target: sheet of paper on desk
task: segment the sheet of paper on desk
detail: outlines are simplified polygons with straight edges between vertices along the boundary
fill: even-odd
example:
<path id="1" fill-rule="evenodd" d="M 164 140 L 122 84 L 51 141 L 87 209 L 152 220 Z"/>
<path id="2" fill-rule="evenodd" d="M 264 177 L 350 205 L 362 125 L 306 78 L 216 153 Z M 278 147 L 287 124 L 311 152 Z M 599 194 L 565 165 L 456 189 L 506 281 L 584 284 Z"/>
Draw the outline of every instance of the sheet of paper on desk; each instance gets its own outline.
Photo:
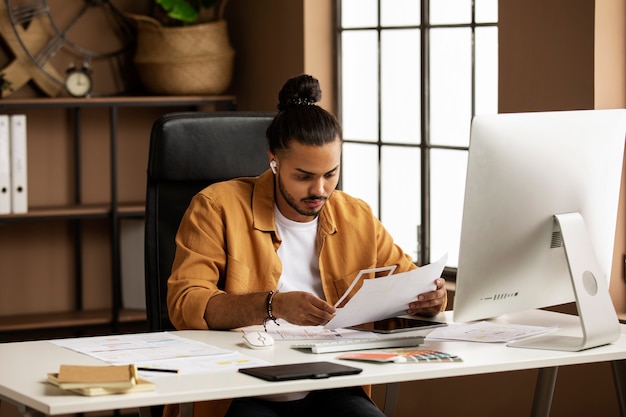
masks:
<path id="1" fill-rule="evenodd" d="M 335 329 L 375 321 L 406 314 L 409 302 L 414 301 L 418 295 L 435 289 L 434 280 L 440 277 L 447 260 L 447 254 L 438 261 L 409 272 L 395 274 L 391 276 L 365 280 L 357 293 L 348 301 L 343 308 L 337 310 L 336 316 L 323 327 L 327 329 Z"/>
<path id="2" fill-rule="evenodd" d="M 304 326 L 294 325 L 279 318 L 276 325 L 273 321 L 266 324 L 266 330 L 275 340 L 328 340 L 345 339 L 368 338 L 375 338 L 379 336 L 376 333 L 358 330 L 341 328 L 332 330 L 323 328 L 323 326 Z M 240 330 L 245 333 L 252 332 L 265 331 L 263 325 L 255 325 L 242 328 Z"/>
<path id="3" fill-rule="evenodd" d="M 112 364 L 128 364 L 172 358 L 219 355 L 233 352 L 198 341 L 181 337 L 168 332 L 158 332 L 156 333 L 147 333 L 101 336 L 85 337 L 51 340 L 51 343 L 79 352 Z"/>
<path id="4" fill-rule="evenodd" d="M 508 342 L 519 339 L 549 332 L 557 329 L 551 327 L 547 327 L 523 325 L 507 323 L 495 323 L 484 321 L 466 324 L 450 324 L 444 328 L 439 328 L 435 329 L 427 335 L 427 340 L 453 340 L 477 342 L 490 343 L 497 343 Z"/>

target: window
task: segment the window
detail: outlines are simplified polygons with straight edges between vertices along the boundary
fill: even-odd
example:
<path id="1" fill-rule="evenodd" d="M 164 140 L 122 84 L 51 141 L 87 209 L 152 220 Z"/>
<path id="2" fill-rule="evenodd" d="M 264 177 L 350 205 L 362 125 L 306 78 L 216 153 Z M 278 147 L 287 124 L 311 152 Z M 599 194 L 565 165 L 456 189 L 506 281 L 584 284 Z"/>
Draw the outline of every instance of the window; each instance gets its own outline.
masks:
<path id="1" fill-rule="evenodd" d="M 344 130 L 344 142 L 342 168 L 342 189 L 368 202 L 400 246 L 420 264 L 427 264 L 448 252 L 448 267 L 457 267 L 470 124 L 473 114 L 497 112 L 497 0 L 340 0 L 339 5 L 339 72 L 340 116 Z"/>

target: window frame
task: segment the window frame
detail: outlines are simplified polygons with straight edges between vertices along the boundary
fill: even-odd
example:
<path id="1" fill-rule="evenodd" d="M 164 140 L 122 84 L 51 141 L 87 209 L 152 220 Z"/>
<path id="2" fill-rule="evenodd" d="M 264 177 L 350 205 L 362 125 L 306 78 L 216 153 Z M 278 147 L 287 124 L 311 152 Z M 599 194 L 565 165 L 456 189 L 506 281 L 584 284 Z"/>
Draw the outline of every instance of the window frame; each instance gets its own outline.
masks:
<path id="1" fill-rule="evenodd" d="M 343 53 L 342 36 L 344 32 L 353 31 L 375 30 L 377 34 L 377 91 L 378 137 L 376 141 L 343 138 L 345 143 L 351 143 L 378 146 L 378 185 L 377 209 L 380 218 L 384 219 L 382 208 L 382 178 L 381 157 L 383 146 L 403 146 L 420 149 L 420 223 L 417 242 L 417 265 L 431 263 L 430 243 L 431 239 L 431 150 L 468 151 L 468 146 L 435 145 L 431 143 L 430 120 L 430 34 L 432 29 L 459 28 L 469 28 L 471 32 L 471 116 L 475 116 L 476 98 L 476 29 L 482 27 L 498 27 L 498 22 L 476 23 L 476 2 L 471 0 L 471 22 L 455 24 L 430 24 L 430 0 L 420 0 L 421 21 L 419 25 L 381 26 L 381 0 L 376 0 L 378 14 L 376 26 L 342 27 L 342 0 L 336 3 L 337 28 L 336 37 L 337 59 L 337 82 L 338 118 L 343 122 L 342 114 L 343 104 L 342 61 Z M 416 144 L 386 142 L 382 140 L 382 74 L 381 41 L 383 30 L 417 29 L 420 33 L 420 141 Z M 456 267 L 445 267 L 443 277 L 452 280 L 456 279 Z"/>

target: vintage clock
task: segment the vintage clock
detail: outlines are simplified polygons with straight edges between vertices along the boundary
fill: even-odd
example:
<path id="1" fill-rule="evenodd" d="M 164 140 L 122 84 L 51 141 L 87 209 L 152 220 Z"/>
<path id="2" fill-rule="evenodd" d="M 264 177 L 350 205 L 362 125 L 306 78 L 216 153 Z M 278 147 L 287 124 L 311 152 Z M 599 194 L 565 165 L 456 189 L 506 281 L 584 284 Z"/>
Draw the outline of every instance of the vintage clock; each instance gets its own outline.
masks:
<path id="1" fill-rule="evenodd" d="M 134 38 L 132 26 L 110 0 L 0 0 L 0 33 L 14 56 L 13 61 L 0 71 L 11 84 L 15 91 L 31 80 L 48 96 L 69 95 L 77 97 L 120 95 L 129 90 L 129 71 L 131 46 Z"/>
<path id="2" fill-rule="evenodd" d="M 91 76 L 91 69 L 86 65 L 80 68 L 78 68 L 72 65 L 66 72 L 65 87 L 66 91 L 72 96 L 77 97 L 86 97 L 91 95 L 93 83 Z"/>

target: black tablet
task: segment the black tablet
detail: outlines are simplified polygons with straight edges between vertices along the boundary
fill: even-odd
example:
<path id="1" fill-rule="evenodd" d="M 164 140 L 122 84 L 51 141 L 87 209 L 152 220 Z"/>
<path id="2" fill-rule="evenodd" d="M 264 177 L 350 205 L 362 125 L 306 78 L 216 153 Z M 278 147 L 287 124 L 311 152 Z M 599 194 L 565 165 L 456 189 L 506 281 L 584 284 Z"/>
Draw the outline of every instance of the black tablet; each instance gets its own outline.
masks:
<path id="1" fill-rule="evenodd" d="M 363 369 L 330 362 L 320 362 L 300 363 L 292 364 L 267 366 L 247 368 L 240 368 L 239 372 L 269 381 L 281 381 L 301 379 L 315 379 L 328 378 L 333 376 L 350 375 L 361 373 Z"/>
<path id="2" fill-rule="evenodd" d="M 373 327 L 369 324 L 353 326 L 351 328 L 359 330 L 370 331 L 378 333 L 385 333 L 385 334 L 416 330 L 445 326 L 448 323 L 435 321 L 412 318 L 396 317 L 374 322 Z"/>

